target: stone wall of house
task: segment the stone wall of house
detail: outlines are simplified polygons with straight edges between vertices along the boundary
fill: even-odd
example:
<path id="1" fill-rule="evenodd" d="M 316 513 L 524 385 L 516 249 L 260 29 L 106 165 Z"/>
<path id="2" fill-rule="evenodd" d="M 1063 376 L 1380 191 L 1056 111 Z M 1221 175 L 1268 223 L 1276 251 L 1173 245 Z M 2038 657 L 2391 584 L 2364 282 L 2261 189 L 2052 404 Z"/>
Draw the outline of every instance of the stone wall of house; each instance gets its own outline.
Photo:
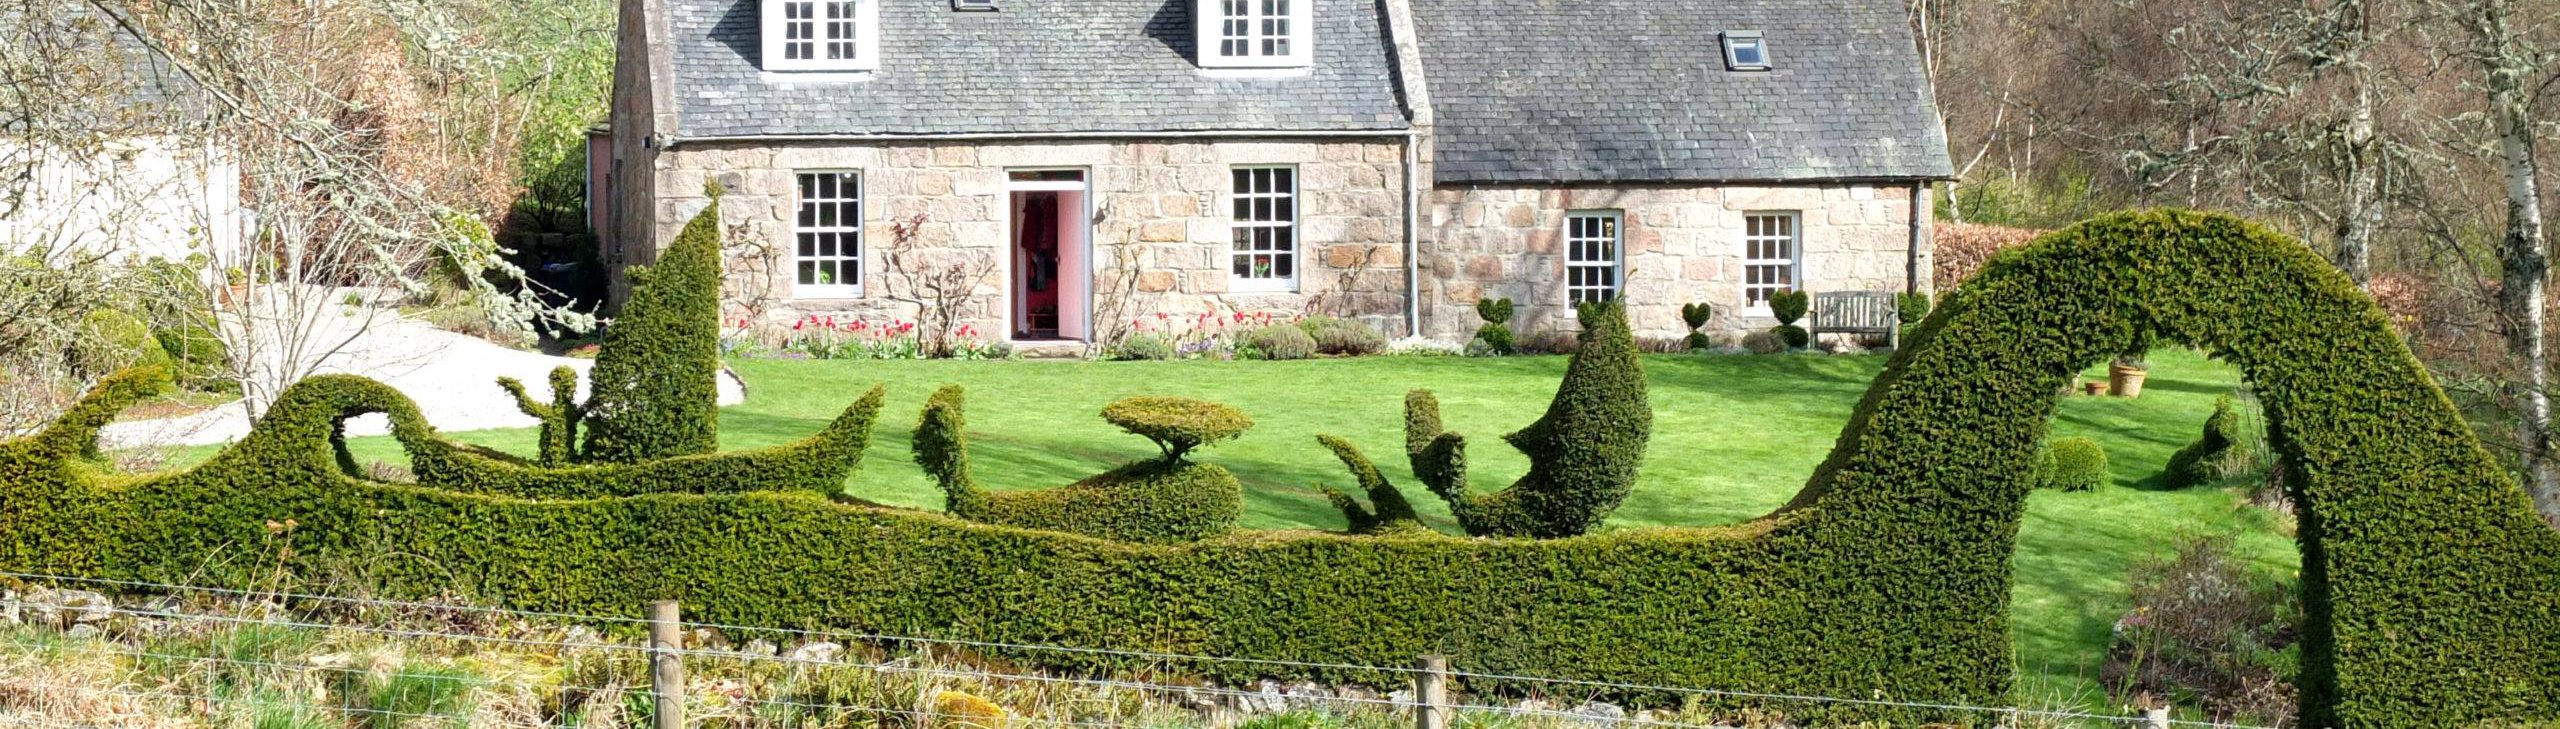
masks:
<path id="1" fill-rule="evenodd" d="M 899 300 L 914 289 L 889 263 L 902 234 L 911 237 L 910 271 L 961 265 L 986 271 L 969 304 L 967 322 L 995 335 L 1008 331 L 1010 285 L 995 262 L 1011 253 L 1009 171 L 1030 168 L 1085 169 L 1093 196 L 1094 320 L 1103 335 L 1134 318 L 1212 312 L 1324 313 L 1365 318 L 1391 334 L 1403 332 L 1402 140 L 1385 140 L 1036 143 L 798 143 L 693 145 L 672 148 L 660 159 L 655 226 L 658 240 L 667 240 L 707 204 L 706 181 L 724 187 L 723 219 L 730 229 L 728 316 L 783 324 L 808 314 L 877 319 L 913 319 L 917 307 Z M 797 170 L 856 170 L 863 174 L 865 228 L 862 296 L 852 299 L 807 299 L 793 296 L 790 261 Z M 1231 170 L 1241 165 L 1292 165 L 1298 169 L 1301 267 L 1293 293 L 1231 292 Z"/>
<path id="2" fill-rule="evenodd" d="M 1572 311 L 1566 302 L 1564 231 L 1568 211 L 1622 210 L 1627 275 L 1623 290 L 1639 337 L 1677 337 L 1686 334 L 1678 312 L 1684 303 L 1708 302 L 1717 308 L 1710 332 L 1733 333 L 1775 325 L 1766 314 L 1742 311 L 1744 216 L 1751 213 L 1792 212 L 1800 214 L 1800 282 L 1810 291 L 1905 290 L 1908 282 L 1911 212 L 1909 187 L 1833 186 L 1699 187 L 1641 186 L 1444 186 L 1429 193 L 1425 207 L 1422 282 L 1424 332 L 1439 339 L 1464 340 L 1482 323 L 1473 309 L 1478 298 L 1511 298 L 1516 305 L 1515 328 L 1526 335 L 1574 331 Z"/>

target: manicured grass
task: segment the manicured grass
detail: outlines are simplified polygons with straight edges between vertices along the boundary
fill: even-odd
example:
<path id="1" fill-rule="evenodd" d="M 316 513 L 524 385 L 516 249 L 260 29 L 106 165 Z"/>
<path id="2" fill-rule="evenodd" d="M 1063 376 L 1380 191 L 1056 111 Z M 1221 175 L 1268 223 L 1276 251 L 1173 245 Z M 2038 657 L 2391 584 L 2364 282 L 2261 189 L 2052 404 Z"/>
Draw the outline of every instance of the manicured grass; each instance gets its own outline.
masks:
<path id="1" fill-rule="evenodd" d="M 1566 361 L 1563 357 L 1377 358 L 1288 362 L 913 362 L 752 360 L 733 363 L 750 387 L 748 402 L 720 414 L 725 449 L 783 444 L 812 432 L 875 382 L 889 385 L 888 408 L 851 495 L 895 505 L 939 509 L 942 496 L 908 456 L 909 436 L 926 394 L 943 383 L 966 386 L 973 461 L 980 482 L 994 489 L 1046 488 L 1065 484 L 1156 452 L 1153 446 L 1102 421 L 1098 412 L 1115 398 L 1138 394 L 1191 396 L 1236 405 L 1258 422 L 1242 439 L 1207 449 L 1199 458 L 1231 469 L 1246 487 L 1248 528 L 1341 529 L 1345 521 L 1309 485 L 1323 482 L 1358 490 L 1314 435 L 1334 433 L 1356 442 L 1402 487 L 1435 527 L 1456 533 L 1444 505 L 1419 487 L 1402 457 L 1401 401 L 1407 389 L 1436 390 L 1450 427 L 1470 437 L 1471 476 L 1477 489 L 1499 489 L 1525 470 L 1526 462 L 1497 438 L 1537 418 L 1551 398 Z M 2191 352 L 2156 352 L 2147 394 L 2138 399 L 2070 397 L 2053 423 L 2056 436 L 2089 435 L 2106 446 L 2115 475 L 2112 486 L 2088 493 L 2039 492 L 2032 498 L 2020 539 L 2012 620 L 2021 671 L 2020 702 L 2084 707 L 2105 700 L 2095 680 L 2113 624 L 2126 607 L 2125 575 L 2135 559 L 2165 551 L 2180 534 L 2237 533 L 2241 550 L 2272 574 L 2291 574 L 2299 557 L 2271 515 L 2243 505 L 2235 488 L 2158 491 L 2160 471 L 2172 452 L 2194 438 L 2217 397 L 2236 387 L 2236 372 Z M 1731 523 L 1764 515 L 1799 491 L 1884 362 L 1883 356 L 1655 356 L 1644 359 L 1657 420 L 1641 483 L 1607 528 Z M 456 437 L 528 454 L 534 446 L 532 431 L 485 431 Z M 361 458 L 397 458 L 395 447 L 378 437 L 354 443 Z"/>

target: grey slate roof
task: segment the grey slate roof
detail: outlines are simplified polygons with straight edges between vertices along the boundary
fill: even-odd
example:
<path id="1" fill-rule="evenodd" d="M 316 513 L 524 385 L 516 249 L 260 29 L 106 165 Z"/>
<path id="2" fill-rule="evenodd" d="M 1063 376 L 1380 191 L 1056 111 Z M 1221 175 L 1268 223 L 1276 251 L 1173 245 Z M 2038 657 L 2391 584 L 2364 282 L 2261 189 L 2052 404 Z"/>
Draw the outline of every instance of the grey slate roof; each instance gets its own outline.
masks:
<path id="1" fill-rule="evenodd" d="M 1300 78 L 1209 78 L 1193 64 L 1193 0 L 1002 0 L 999 12 L 954 12 L 948 0 L 881 0 L 881 66 L 867 82 L 782 82 L 760 71 L 757 0 L 668 0 L 678 137 L 786 135 L 1232 131 L 1397 130 L 1408 128 L 1391 79 L 1387 44 L 1375 0 L 1313 0 L 1318 34 L 1314 69 Z"/>
<path id="2" fill-rule="evenodd" d="M 1412 0 L 1437 129 L 1436 178 L 1444 182 L 1752 181 L 1944 177 L 1952 174 L 1946 144 L 1900 4 L 1891 0 Z M 1727 30 L 1759 30 L 1766 35 L 1774 71 L 1726 72 L 1719 34 Z"/>

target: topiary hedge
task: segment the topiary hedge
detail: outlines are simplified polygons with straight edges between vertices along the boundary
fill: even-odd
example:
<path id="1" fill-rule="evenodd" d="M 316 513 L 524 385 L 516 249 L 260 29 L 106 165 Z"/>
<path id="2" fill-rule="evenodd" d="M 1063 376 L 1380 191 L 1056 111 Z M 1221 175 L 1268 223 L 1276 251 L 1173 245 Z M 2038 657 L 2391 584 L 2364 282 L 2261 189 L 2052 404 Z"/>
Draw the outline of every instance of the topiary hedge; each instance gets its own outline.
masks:
<path id="1" fill-rule="evenodd" d="M 527 609 L 635 616 L 648 598 L 680 598 L 697 620 L 1278 660 L 1395 666 L 1437 652 L 1465 671 L 1938 705 L 2007 703 L 2016 666 L 2007 623 L 2013 553 L 2036 454 L 2064 380 L 2148 330 L 2225 356 L 2259 387 L 2300 513 L 2306 622 L 2301 669 L 2304 726 L 2417 727 L 2560 722 L 2560 542 L 2371 305 L 2346 278 L 2297 242 L 2226 217 L 2168 212 L 2102 217 L 2001 257 L 1912 331 L 1800 496 L 1770 517 L 1728 527 L 1644 529 L 1556 540 L 1458 539 L 1412 530 L 1370 537 L 1291 532 L 1234 534 L 1181 545 L 1145 545 L 970 523 L 938 515 L 836 503 L 793 492 L 530 501 L 358 480 L 303 443 L 327 441 L 325 429 L 261 432 L 194 470 L 157 478 L 108 477 L 76 454 L 131 384 L 120 377 L 38 437 L 0 444 L 0 570 L 251 587 L 287 568 L 387 598 L 461 597 Z M 1774 710 L 1799 726 L 1859 721 L 1989 723 L 1992 718 L 1923 706 L 1752 699 L 1699 695 L 1706 705 Z M 1278 671 L 1316 679 L 1393 683 L 1402 676 L 1224 662 L 1200 670 L 1240 682 Z M 990 650 L 1000 655 L 1069 669 L 1144 669 L 1095 654 Z M 295 406 L 335 415 L 389 406 L 341 393 Z M 1635 690 L 1627 701 L 1672 701 Z"/>
<path id="2" fill-rule="evenodd" d="M 2244 434 L 2238 432 L 2241 420 L 2231 397 L 2226 395 L 2218 399 L 2212 412 L 2205 422 L 2199 439 L 2176 451 L 2167 463 L 2163 479 L 2170 488 L 2184 488 L 2213 483 L 2240 470 L 2234 460 L 2243 456 L 2238 451 Z"/>
<path id="3" fill-rule="evenodd" d="M 840 498 L 846 483 L 858 472 L 885 396 L 885 388 L 876 385 L 823 429 L 796 443 L 752 451 L 684 456 L 632 464 L 546 465 L 484 448 L 455 443 L 435 436 L 424 422 L 402 413 L 393 416 L 394 435 L 409 453 L 417 483 L 461 492 L 547 499 L 563 499 L 671 493 L 805 492 Z M 318 381 L 344 387 L 383 387 L 370 381 L 331 379 Z"/>
<path id="4" fill-rule="evenodd" d="M 1180 457 L 1191 447 L 1237 436 L 1252 423 L 1226 406 L 1169 398 L 1134 398 L 1114 403 L 1104 416 L 1134 433 L 1157 440 L 1165 456 L 1133 463 L 1057 489 L 1000 492 L 985 490 L 974 481 L 968 462 L 963 389 L 947 385 L 930 397 L 911 442 L 918 464 L 938 481 L 947 495 L 947 511 L 953 516 L 981 523 L 1070 533 L 1135 543 L 1173 543 L 1194 541 L 1234 531 L 1242 512 L 1242 487 L 1234 476 L 1216 465 L 1187 462 Z M 1207 413 L 1193 405 L 1214 405 Z"/>
<path id="5" fill-rule="evenodd" d="M 1804 492 L 1773 519 L 1771 536 L 1827 555 L 1859 555 L 1857 570 L 1901 607 L 1861 606 L 1891 612 L 1905 626 L 1832 626 L 1842 640 L 1877 640 L 1908 657 L 1879 678 L 1887 684 L 1926 680 L 1903 671 L 1930 665 L 1980 696 L 2000 696 L 2008 687 L 2010 563 L 2033 462 L 2063 385 L 2077 371 L 2153 340 L 2205 349 L 2237 366 L 2260 394 L 2300 517 L 2305 615 L 2300 684 L 2303 726 L 2435 726 L 2560 720 L 2560 534 L 2541 524 L 2523 491 L 2474 438 L 2466 422 L 2394 333 L 2385 315 L 2347 279 L 2297 241 L 2226 216 L 2164 211 L 2100 217 L 2001 255 L 1909 334 Z"/>
<path id="6" fill-rule="evenodd" d="M 1478 301 L 1476 307 L 1482 322 L 1474 337 L 1474 341 L 1482 341 L 1492 354 L 1510 355 L 1518 352 L 1516 336 L 1509 324 L 1515 312 L 1515 304 L 1508 298 L 1485 298 Z"/>
<path id="7" fill-rule="evenodd" d="M 1104 420 L 1132 434 L 1148 439 L 1158 446 L 1165 459 L 1178 461 L 1195 448 L 1237 438 L 1254 425 L 1253 421 L 1239 410 L 1223 404 L 1179 397 L 1129 397 L 1110 403 L 1101 413 Z"/>
<path id="8" fill-rule="evenodd" d="M 1583 329 L 1559 390 L 1542 418 L 1505 439 L 1529 458 L 1531 469 L 1509 488 L 1492 494 L 1471 492 L 1464 478 L 1463 439 L 1442 429 L 1436 401 L 1427 391 L 1408 395 L 1407 440 L 1409 455 L 1429 490 L 1445 499 L 1463 528 L 1472 535 L 1552 538 L 1580 535 L 1597 526 L 1632 491 L 1651 429 L 1652 416 L 1639 356 L 1622 302 L 1587 303 L 1577 309 Z"/>
<path id="9" fill-rule="evenodd" d="M 605 328 L 600 353 L 590 374 L 589 399 L 585 409 L 583 461 L 626 463 L 710 452 L 716 449 L 720 322 L 719 311 L 722 282 L 720 201 L 715 194 L 709 207 L 693 218 L 651 265 L 630 269 L 631 294 L 618 316 Z"/>

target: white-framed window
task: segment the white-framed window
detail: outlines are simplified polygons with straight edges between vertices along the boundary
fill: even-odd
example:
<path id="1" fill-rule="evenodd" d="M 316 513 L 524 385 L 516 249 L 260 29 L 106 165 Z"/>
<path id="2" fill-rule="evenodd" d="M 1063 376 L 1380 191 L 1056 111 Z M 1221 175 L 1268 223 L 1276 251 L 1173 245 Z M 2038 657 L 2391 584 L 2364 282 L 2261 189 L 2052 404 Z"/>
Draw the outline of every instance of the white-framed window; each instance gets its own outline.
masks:
<path id="1" fill-rule="evenodd" d="M 855 171 L 802 171 L 797 174 L 797 211 L 793 224 L 793 295 L 798 298 L 855 298 L 861 296 L 863 271 L 863 220 L 861 174 Z"/>
<path id="2" fill-rule="evenodd" d="M 1771 69 L 1768 44 L 1760 31 L 1737 30 L 1723 32 L 1722 40 L 1728 71 L 1765 71 Z"/>
<path id="3" fill-rule="evenodd" d="M 1306 67 L 1312 64 L 1312 6 L 1316 0 L 1197 0 L 1199 9 L 1197 23 L 1200 66 L 1215 68 L 1275 68 Z"/>
<path id="4" fill-rule="evenodd" d="M 1766 310 L 1770 293 L 1796 289 L 1799 282 L 1801 239 L 1799 235 L 1799 215 L 1792 212 L 1756 212 L 1745 215 L 1745 232 L 1743 241 L 1744 303 L 1747 309 Z"/>
<path id="5" fill-rule="evenodd" d="M 1231 288 L 1241 291 L 1282 291 L 1295 290 L 1300 251 L 1296 168 L 1285 166 L 1235 167 L 1231 197 L 1232 267 Z"/>
<path id="6" fill-rule="evenodd" d="M 1579 211 L 1568 213 L 1565 220 L 1566 290 L 1568 301 L 1575 305 L 1613 300 L 1619 296 L 1623 285 L 1623 215 L 1618 211 Z"/>
<path id="7" fill-rule="evenodd" d="M 764 71 L 875 71 L 879 64 L 879 0 L 761 0 L 761 36 Z"/>

